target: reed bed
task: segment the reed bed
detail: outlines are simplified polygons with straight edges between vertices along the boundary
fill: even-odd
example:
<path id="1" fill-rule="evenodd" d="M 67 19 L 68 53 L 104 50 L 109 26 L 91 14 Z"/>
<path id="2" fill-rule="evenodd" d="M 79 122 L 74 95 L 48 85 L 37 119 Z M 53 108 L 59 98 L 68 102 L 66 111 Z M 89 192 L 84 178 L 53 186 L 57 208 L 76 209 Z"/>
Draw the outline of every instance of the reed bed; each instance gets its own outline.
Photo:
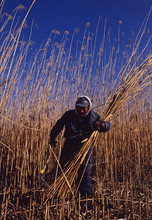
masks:
<path id="1" fill-rule="evenodd" d="M 145 20 L 138 36 L 132 46 L 132 52 L 126 50 L 122 58 L 122 63 L 119 67 L 119 74 L 117 74 L 117 60 L 120 50 L 120 35 L 111 48 L 105 25 L 103 33 L 103 39 L 99 49 L 89 30 L 89 23 L 87 24 L 81 44 L 76 47 L 78 29 L 74 31 L 70 44 L 67 38 L 69 34 L 66 30 L 61 39 L 59 31 L 53 30 L 45 44 L 31 54 L 34 48 L 31 40 L 32 32 L 26 42 L 20 39 L 27 25 L 25 21 L 30 9 L 22 20 L 18 20 L 18 14 L 25 8 L 20 5 L 10 15 L 4 14 L 1 7 L 2 17 L 1 36 L 0 83 L 0 171 L 1 175 L 0 182 L 1 219 L 121 219 L 150 219 L 152 215 L 152 176 L 151 172 L 152 168 L 152 147 L 151 110 L 152 90 L 151 85 L 152 55 L 149 49 L 150 35 L 140 54 L 139 46 L 145 33 L 149 15 Z M 74 102 L 79 94 L 84 94 L 90 95 L 94 107 L 105 104 L 97 108 L 102 119 L 111 121 L 111 130 L 105 134 L 94 132 L 88 142 L 84 144 L 80 151 L 61 171 L 58 159 L 63 142 L 62 133 L 58 138 L 58 146 L 55 150 L 48 146 L 49 134 L 56 120 L 68 109 L 74 107 Z M 82 199 L 77 191 L 77 186 L 75 182 L 77 172 L 90 146 L 94 146 L 93 150 L 92 183 L 94 193 L 92 197 Z M 54 168 L 58 167 L 58 175 L 49 189 L 42 184 L 39 174 L 45 166 L 44 180 Z M 10 26 L 9 32 L 4 31 Z M 87 207 L 83 211 L 84 203 Z M 3 6 L 4 0 L 0 4 Z M 98 32 L 99 23 L 96 32 Z"/>
<path id="2" fill-rule="evenodd" d="M 148 80 L 151 79 L 151 74 L 149 74 L 149 71 L 151 71 L 152 65 L 152 56 L 151 56 L 146 60 L 143 62 L 145 63 L 140 65 L 142 66 L 137 67 L 135 71 L 133 73 L 127 74 L 126 80 L 123 81 L 120 87 L 118 87 L 118 91 L 112 96 L 112 99 L 107 99 L 108 104 L 107 107 L 103 108 L 103 110 L 101 113 L 101 119 L 104 120 L 108 120 L 113 117 L 118 110 L 128 101 L 129 101 L 136 96 L 139 91 L 144 87 L 148 87 L 146 86 L 152 83 Z M 68 188 L 72 189 L 71 188 L 71 186 L 73 182 L 74 181 L 80 167 L 91 146 L 93 146 L 97 136 L 98 131 L 95 131 L 91 136 L 87 142 L 80 150 L 71 161 L 71 159 L 63 168 L 63 170 L 58 178 L 53 184 L 47 193 L 47 198 L 52 198 L 57 193 L 58 198 L 61 194 L 64 197 L 62 198 L 66 197 L 66 193 L 68 192 Z M 143 76 L 148 70 L 148 76 L 147 74 L 143 80 Z M 50 147 L 52 150 L 51 146 Z"/>

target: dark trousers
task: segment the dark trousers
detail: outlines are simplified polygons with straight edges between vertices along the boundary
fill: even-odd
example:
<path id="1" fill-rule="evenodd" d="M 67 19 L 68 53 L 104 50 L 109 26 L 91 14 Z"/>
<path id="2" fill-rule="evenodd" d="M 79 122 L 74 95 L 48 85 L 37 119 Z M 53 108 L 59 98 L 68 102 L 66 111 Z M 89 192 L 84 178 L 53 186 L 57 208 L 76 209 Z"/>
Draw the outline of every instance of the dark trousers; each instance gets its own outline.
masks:
<path id="1" fill-rule="evenodd" d="M 81 196 L 82 195 L 88 194 L 88 195 L 92 194 L 91 179 L 90 180 L 91 174 L 91 161 L 92 163 L 91 154 L 92 148 L 90 148 L 83 163 L 80 168 L 78 172 L 78 185 L 80 181 L 79 191 L 81 192 Z M 86 162 L 87 163 L 87 167 L 86 164 Z M 89 161 L 87 160 L 89 159 Z M 83 178 L 82 176 L 83 174 Z M 87 162 L 88 161 L 88 164 Z"/>
<path id="2" fill-rule="evenodd" d="M 91 161 L 92 163 L 91 154 L 92 148 L 90 148 L 78 172 L 78 176 L 77 183 L 78 181 L 79 190 L 82 196 L 83 195 L 88 194 L 92 194 L 91 179 L 90 180 L 91 170 Z M 66 141 L 62 150 L 61 156 L 60 160 L 61 166 L 65 166 L 63 165 L 66 164 L 67 161 L 71 160 L 74 155 L 79 151 L 82 146 L 82 144 L 80 144 L 80 142 L 75 143 L 77 142 Z M 89 157 L 89 162 L 88 160 Z M 87 167 L 86 165 L 87 162 Z M 76 147 L 77 145 L 77 149 Z M 83 178 L 82 176 L 83 174 Z M 79 184 L 80 182 L 80 186 Z"/>

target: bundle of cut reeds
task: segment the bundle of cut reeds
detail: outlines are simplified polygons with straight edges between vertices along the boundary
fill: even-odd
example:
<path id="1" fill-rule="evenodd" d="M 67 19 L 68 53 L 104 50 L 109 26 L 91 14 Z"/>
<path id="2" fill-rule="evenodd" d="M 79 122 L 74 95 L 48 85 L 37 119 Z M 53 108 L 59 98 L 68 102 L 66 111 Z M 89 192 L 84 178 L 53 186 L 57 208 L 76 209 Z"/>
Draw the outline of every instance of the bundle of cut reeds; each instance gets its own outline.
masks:
<path id="1" fill-rule="evenodd" d="M 121 107 L 125 105 L 135 97 L 138 93 L 139 92 L 148 86 L 151 85 L 152 69 L 152 54 L 150 54 L 144 61 L 141 65 L 133 69 L 133 68 L 125 74 L 125 72 L 124 72 L 120 75 L 124 77 L 124 78 L 123 82 L 119 82 L 116 89 L 115 88 L 116 92 L 108 96 L 106 100 L 106 104 L 101 114 L 101 119 L 104 120 L 108 120 L 112 118 L 118 111 Z M 56 159 L 61 170 L 61 172 L 54 183 L 51 186 L 45 193 L 44 198 L 44 202 L 47 202 L 48 199 L 62 196 L 62 198 L 66 197 L 67 192 L 71 191 L 71 192 L 73 196 L 78 192 L 73 192 L 71 187 L 74 181 L 80 167 L 84 159 L 90 148 L 91 147 L 93 147 L 95 141 L 98 135 L 98 131 L 94 131 L 87 142 L 83 144 L 83 145 L 79 152 L 74 156 L 72 160 L 68 160 L 70 161 L 66 163 L 64 167 L 60 167 L 60 165 L 57 159 L 57 157 Z M 52 148 L 50 147 L 51 149 L 55 157 L 56 157 Z"/>

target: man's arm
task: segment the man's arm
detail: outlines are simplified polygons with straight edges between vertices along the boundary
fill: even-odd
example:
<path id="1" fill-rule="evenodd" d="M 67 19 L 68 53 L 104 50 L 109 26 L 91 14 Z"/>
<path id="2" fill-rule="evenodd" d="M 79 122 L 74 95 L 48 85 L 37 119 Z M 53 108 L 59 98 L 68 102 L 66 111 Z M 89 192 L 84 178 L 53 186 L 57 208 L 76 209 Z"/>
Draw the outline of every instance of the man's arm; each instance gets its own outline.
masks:
<path id="1" fill-rule="evenodd" d="M 105 121 L 100 120 L 100 115 L 92 110 L 91 113 L 91 129 L 94 131 L 98 130 L 100 132 L 104 132 L 104 133 L 108 131 L 110 128 L 110 123 Z"/>
<path id="2" fill-rule="evenodd" d="M 104 132 L 104 133 L 108 131 L 110 128 L 110 123 L 105 121 L 97 120 L 99 121 L 96 121 L 94 126 L 95 130 L 98 130 L 100 132 Z"/>
<path id="3" fill-rule="evenodd" d="M 56 145 L 56 141 L 55 140 L 57 136 L 63 128 L 65 124 L 66 116 L 66 112 L 56 123 L 52 129 L 52 130 L 50 134 L 50 142 L 49 140 L 50 145 L 55 146 Z"/>

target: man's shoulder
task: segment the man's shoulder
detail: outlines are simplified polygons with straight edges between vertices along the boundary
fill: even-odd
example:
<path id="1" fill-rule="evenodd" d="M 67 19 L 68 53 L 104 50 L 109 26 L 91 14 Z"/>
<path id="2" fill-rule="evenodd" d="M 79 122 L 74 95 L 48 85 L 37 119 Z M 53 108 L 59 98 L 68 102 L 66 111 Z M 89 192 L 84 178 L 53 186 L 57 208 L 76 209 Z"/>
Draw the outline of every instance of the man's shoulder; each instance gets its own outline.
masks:
<path id="1" fill-rule="evenodd" d="M 74 109 L 72 110 L 68 110 L 64 113 L 67 114 L 72 114 L 76 111 Z"/>
<path id="2" fill-rule="evenodd" d="M 68 110 L 63 114 L 67 117 L 70 117 L 74 115 L 75 115 L 75 110 Z"/>
<path id="3" fill-rule="evenodd" d="M 95 119 L 100 118 L 100 117 L 98 113 L 91 109 L 90 112 L 90 114 L 91 118 Z"/>
<path id="4" fill-rule="evenodd" d="M 91 108 L 90 113 L 93 115 L 100 115 L 92 109 Z"/>

